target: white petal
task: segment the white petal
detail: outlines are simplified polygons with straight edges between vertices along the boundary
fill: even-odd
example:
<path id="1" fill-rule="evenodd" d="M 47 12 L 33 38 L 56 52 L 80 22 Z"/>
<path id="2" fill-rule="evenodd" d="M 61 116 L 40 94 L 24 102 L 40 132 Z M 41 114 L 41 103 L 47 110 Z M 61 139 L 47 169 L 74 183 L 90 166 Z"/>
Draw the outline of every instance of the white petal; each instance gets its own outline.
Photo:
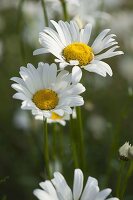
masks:
<path id="1" fill-rule="evenodd" d="M 70 21 L 69 29 L 71 33 L 72 38 L 72 42 L 76 42 L 80 41 L 80 39 L 79 28 L 76 22 L 74 21 Z"/>
<path id="2" fill-rule="evenodd" d="M 68 63 L 64 61 L 65 62 L 61 62 L 59 65 L 60 68 L 63 69 L 68 65 L 70 65 Z"/>
<path id="3" fill-rule="evenodd" d="M 67 43 L 63 32 L 59 24 L 53 20 L 50 20 L 52 24 L 53 24 L 57 31 L 59 35 L 60 39 L 63 43 L 65 45 L 67 45 Z"/>
<path id="4" fill-rule="evenodd" d="M 76 65 L 74 66 L 79 65 L 79 61 L 77 60 L 71 60 L 69 61 L 70 65 L 74 65 L 72 66 Z"/>
<path id="5" fill-rule="evenodd" d="M 94 52 L 98 50 L 97 49 L 99 45 L 99 42 L 100 44 L 103 39 L 107 34 L 110 30 L 111 29 L 106 29 L 102 31 L 96 38 L 93 43 L 91 47 L 93 48 Z"/>
<path id="6" fill-rule="evenodd" d="M 96 61 L 97 60 L 101 60 L 107 58 L 113 57 L 118 55 L 125 54 L 121 51 L 115 51 L 118 47 L 119 49 L 119 46 L 115 46 L 111 48 L 105 52 L 101 54 L 95 56 Z"/>
<path id="7" fill-rule="evenodd" d="M 80 169 L 76 169 L 74 173 L 74 177 L 73 190 L 73 196 L 74 200 L 78 200 L 79 199 L 82 192 L 83 186 L 83 174 L 81 170 Z"/>
<path id="8" fill-rule="evenodd" d="M 25 95 L 22 93 L 17 93 L 13 95 L 13 97 L 14 99 L 25 100 L 27 99 Z"/>
<path id="9" fill-rule="evenodd" d="M 70 107 L 82 106 L 84 103 L 84 101 L 82 97 L 78 95 L 74 96 L 71 96 L 66 98 L 66 97 L 61 98 L 60 103 L 60 104 L 69 106 Z"/>
<path id="10" fill-rule="evenodd" d="M 103 200 L 107 198 L 105 197 L 108 197 L 111 192 L 111 189 L 107 188 L 108 189 L 105 189 L 99 192 L 97 195 L 95 200 Z"/>
<path id="11" fill-rule="evenodd" d="M 92 26 L 91 24 L 87 24 L 85 27 L 82 38 L 82 41 L 81 42 L 88 44 L 88 43 L 90 39 L 91 34 Z"/>
<path id="12" fill-rule="evenodd" d="M 74 68 L 73 66 L 72 73 L 72 82 L 73 84 L 77 84 L 81 79 L 82 77 L 82 71 L 80 67 L 76 66 Z"/>
<path id="13" fill-rule="evenodd" d="M 106 73 L 110 75 L 111 77 L 112 75 L 112 70 L 108 64 L 104 62 L 95 60 L 93 62 L 85 67 L 85 71 L 86 70 L 90 72 L 94 72 L 104 77 L 106 76 Z"/>
<path id="14" fill-rule="evenodd" d="M 37 189 L 33 191 L 33 194 L 40 200 L 55 200 L 47 194 L 47 193 L 42 190 L 38 189 Z"/>
<path id="15" fill-rule="evenodd" d="M 72 200 L 72 194 L 71 190 L 67 184 L 64 178 L 59 172 L 55 172 L 54 175 L 54 177 L 56 178 L 52 179 L 52 183 L 53 183 L 56 189 L 59 199 L 66 200 Z"/>
<path id="16" fill-rule="evenodd" d="M 62 109 L 58 109 L 54 108 L 56 109 L 52 110 L 60 116 L 63 116 L 64 115 L 64 111 Z"/>
<path id="17" fill-rule="evenodd" d="M 92 177 L 89 177 L 88 179 L 85 187 L 81 197 L 81 200 L 88 200 L 95 199 L 96 196 L 99 191 L 98 183 L 96 179 Z"/>
<path id="18" fill-rule="evenodd" d="M 51 182 L 47 180 L 48 181 L 42 182 L 39 184 L 42 188 L 43 189 L 52 197 L 53 197 L 54 200 L 58 200 L 57 194 L 55 189 Z"/>
<path id="19" fill-rule="evenodd" d="M 58 22 L 63 31 L 67 45 L 71 44 L 72 40 L 70 32 L 65 22 L 64 22 L 60 20 L 59 22 Z"/>
<path id="20" fill-rule="evenodd" d="M 48 49 L 42 48 L 38 49 L 33 52 L 33 55 L 37 55 L 42 54 L 49 53 Z"/>

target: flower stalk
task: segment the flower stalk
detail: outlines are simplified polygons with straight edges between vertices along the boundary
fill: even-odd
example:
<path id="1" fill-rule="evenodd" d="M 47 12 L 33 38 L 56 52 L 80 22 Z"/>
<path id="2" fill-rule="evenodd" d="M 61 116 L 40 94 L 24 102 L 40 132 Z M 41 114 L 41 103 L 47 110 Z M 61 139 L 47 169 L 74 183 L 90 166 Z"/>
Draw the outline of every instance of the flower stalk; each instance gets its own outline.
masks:
<path id="1" fill-rule="evenodd" d="M 64 20 L 66 21 L 70 18 L 68 18 L 67 6 L 65 0 L 60 0 L 62 7 L 64 16 Z"/>
<path id="2" fill-rule="evenodd" d="M 49 25 L 48 20 L 48 16 L 46 7 L 46 3 L 45 0 L 41 0 L 41 2 L 43 10 L 44 18 L 46 26 L 48 26 Z"/>
<path id="3" fill-rule="evenodd" d="M 49 180 L 51 177 L 50 169 L 49 162 L 49 155 L 48 140 L 48 129 L 47 122 L 47 118 L 43 120 L 44 126 L 44 158 L 46 170 L 46 174 L 47 174 Z"/>
<path id="4" fill-rule="evenodd" d="M 77 107 L 76 112 L 77 110 L 77 121 L 79 133 L 79 137 L 78 140 L 79 138 L 78 142 L 79 148 L 79 153 L 81 160 L 81 170 L 82 168 L 84 172 L 85 170 L 85 157 L 84 142 L 84 135 L 82 122 L 81 111 L 81 107 Z"/>

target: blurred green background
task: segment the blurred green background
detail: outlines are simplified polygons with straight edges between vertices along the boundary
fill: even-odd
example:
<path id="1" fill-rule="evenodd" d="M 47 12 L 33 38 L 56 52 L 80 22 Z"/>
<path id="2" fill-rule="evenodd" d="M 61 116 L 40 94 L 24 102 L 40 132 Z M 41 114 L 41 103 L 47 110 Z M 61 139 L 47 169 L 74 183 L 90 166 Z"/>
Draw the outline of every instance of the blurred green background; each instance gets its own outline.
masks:
<path id="1" fill-rule="evenodd" d="M 35 121 L 31 113 L 20 109 L 21 102 L 17 100 L 13 100 L 12 96 L 15 92 L 11 87 L 11 83 L 10 78 L 14 76 L 19 76 L 19 70 L 20 66 L 25 66 L 29 62 L 36 66 L 39 61 L 47 62 L 51 63 L 54 59 L 51 55 L 33 56 L 33 51 L 40 47 L 38 40 L 38 33 L 42 30 L 45 25 L 43 11 L 40 0 L 0 0 L 0 93 L 0 199 L 3 200 L 29 200 L 36 199 L 33 195 L 33 189 L 37 188 L 39 182 L 43 180 L 43 137 L 42 133 L 43 129 L 42 122 Z M 91 14 L 94 17 L 93 22 L 93 38 L 98 32 L 104 28 L 111 28 L 112 32 L 117 35 L 117 41 L 119 42 L 121 49 L 125 52 L 124 56 L 115 57 L 107 60 L 113 71 L 113 77 L 108 76 L 104 78 L 96 74 L 84 72 L 84 84 L 87 90 L 83 95 L 85 100 L 85 104 L 82 108 L 82 120 L 84 129 L 87 169 L 86 176 L 90 175 L 97 178 L 101 187 L 109 187 L 113 189 L 113 195 L 115 195 L 115 190 L 117 179 L 119 172 L 120 162 L 118 158 L 118 148 L 128 140 L 133 145 L 133 33 L 133 0 L 111 0 L 99 1 L 100 5 L 95 1 L 95 5 L 93 6 L 93 1 L 87 1 L 88 8 L 86 12 L 88 21 Z M 68 174 L 72 175 L 74 170 L 71 148 L 69 122 L 65 128 L 60 125 L 56 127 L 57 136 L 57 141 L 58 163 L 51 162 L 51 167 L 53 170 L 61 170 L 66 177 L 68 181 L 73 182 L 69 179 Z M 62 8 L 58 7 L 59 11 L 53 8 L 52 4 L 47 4 L 49 19 L 63 19 Z M 129 179 L 125 200 L 133 200 L 133 195 L 132 186 L 133 184 L 133 176 Z M 50 150 L 52 155 L 52 143 L 53 131 L 54 125 L 49 125 L 49 134 Z M 95 19 L 95 13 L 99 10 L 101 17 L 103 10 L 106 15 L 101 18 L 99 15 Z M 71 15 L 73 8 L 70 7 L 69 13 L 71 20 L 74 16 Z M 58 141 L 61 136 L 63 144 Z M 92 5 L 91 12 L 89 9 L 89 5 Z M 60 156 L 61 147 L 63 150 Z M 75 135 L 79 133 L 75 130 Z"/>

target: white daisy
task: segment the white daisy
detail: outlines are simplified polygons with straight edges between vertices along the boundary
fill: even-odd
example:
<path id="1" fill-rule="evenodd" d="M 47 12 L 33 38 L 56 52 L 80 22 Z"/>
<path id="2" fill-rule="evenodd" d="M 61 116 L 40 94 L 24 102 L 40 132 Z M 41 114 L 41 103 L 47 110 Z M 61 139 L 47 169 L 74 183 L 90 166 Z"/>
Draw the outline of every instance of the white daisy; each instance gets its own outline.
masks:
<path id="1" fill-rule="evenodd" d="M 83 68 L 88 71 L 97 73 L 105 77 L 107 72 L 111 77 L 112 75 L 112 71 L 109 65 L 101 60 L 103 60 L 103 59 L 119 55 L 124 53 L 121 51 L 115 51 L 119 46 L 116 45 L 118 44 L 113 37 L 116 35 L 112 34 L 107 35 L 110 30 L 111 29 L 106 29 L 101 32 L 96 38 L 92 44 L 89 43 L 90 38 L 91 34 L 92 26 L 91 24 L 87 24 L 84 29 L 80 30 L 76 22 L 74 21 L 69 22 L 71 23 L 60 21 L 58 23 L 52 20 L 51 19 L 51 23 L 55 26 L 56 31 L 51 28 L 47 27 L 44 28 L 43 32 L 40 32 L 39 39 L 40 44 L 44 47 L 43 48 L 35 50 L 33 54 L 35 55 L 40 54 L 47 53 L 51 53 L 56 57 L 55 62 L 61 63 L 60 64 L 60 68 L 63 68 L 69 65 L 73 66 L 74 65 L 81 66 L 79 67 Z"/>
<path id="2" fill-rule="evenodd" d="M 82 171 L 80 169 L 76 169 L 74 175 L 73 187 L 73 191 L 71 191 L 71 190 L 63 176 L 59 172 L 55 172 L 54 174 L 54 178 L 51 181 L 47 180 L 45 182 L 41 182 L 39 186 L 43 189 L 37 189 L 33 192 L 36 197 L 40 200 L 80 200 L 78 199 L 85 200 L 118 200 L 118 198 L 107 198 L 111 192 L 111 189 L 108 188 L 101 191 L 100 192 L 98 185 L 98 181 L 94 178 L 89 176 L 85 187 L 83 191 L 83 179 L 84 179 Z"/>
<path id="3" fill-rule="evenodd" d="M 32 114 L 37 115 L 42 115 L 46 117 L 50 118 L 53 112 L 61 116 L 63 116 L 65 112 L 71 115 L 72 111 L 71 107 L 78 106 L 80 106 L 84 104 L 83 98 L 78 94 L 80 94 L 85 91 L 85 90 L 84 86 L 80 83 L 79 82 L 82 76 L 82 73 L 77 66 L 72 71 L 72 73 L 67 72 L 69 71 L 63 70 L 57 74 L 57 67 L 54 63 L 50 65 L 46 63 L 47 64 L 41 63 L 38 64 L 38 68 L 36 69 L 32 64 L 28 64 L 27 67 L 21 67 L 20 70 L 20 74 L 21 78 L 15 77 L 14 76 L 11 80 L 15 81 L 17 83 L 12 84 L 12 88 L 13 88 L 18 92 L 12 97 L 14 98 L 22 100 L 22 104 L 21 108 L 27 110 L 32 110 Z"/>
<path id="4" fill-rule="evenodd" d="M 66 125 L 66 120 L 70 120 L 70 114 L 66 113 L 65 112 L 63 116 L 61 116 L 54 112 L 52 112 L 51 117 L 47 119 L 47 123 L 59 123 L 64 126 Z M 35 119 L 39 120 L 43 120 L 43 115 L 37 115 L 36 114 Z"/>
<path id="5" fill-rule="evenodd" d="M 47 123 L 59 123 L 64 126 L 66 125 L 66 121 L 69 121 L 70 119 L 70 114 L 66 113 L 65 112 L 63 116 L 61 116 L 58 114 L 54 112 L 52 112 L 51 117 L 47 119 Z M 36 114 L 35 119 L 39 120 L 43 120 L 43 115 L 37 115 Z M 74 108 L 72 111 L 72 118 L 76 118 L 76 111 Z"/>

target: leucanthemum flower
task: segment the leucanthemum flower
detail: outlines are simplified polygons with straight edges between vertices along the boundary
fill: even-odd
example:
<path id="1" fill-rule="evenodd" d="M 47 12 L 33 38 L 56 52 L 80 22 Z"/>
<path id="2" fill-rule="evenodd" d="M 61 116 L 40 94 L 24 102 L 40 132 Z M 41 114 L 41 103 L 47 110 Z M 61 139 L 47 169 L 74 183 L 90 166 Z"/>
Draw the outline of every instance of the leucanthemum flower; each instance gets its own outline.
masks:
<path id="1" fill-rule="evenodd" d="M 78 199 L 85 200 L 118 200 L 118 198 L 107 198 L 110 194 L 111 193 L 111 189 L 108 188 L 101 191 L 100 190 L 98 186 L 98 181 L 94 178 L 89 176 L 85 187 L 83 191 L 83 179 L 84 179 L 82 171 L 80 169 L 76 169 L 74 173 L 73 190 L 74 191 L 71 190 L 66 181 L 64 177 L 59 172 L 55 172 L 54 174 L 54 178 L 51 181 L 47 180 L 45 182 L 41 182 L 39 186 L 43 189 L 37 189 L 33 192 L 36 197 L 40 200 L 80 200 Z"/>
<path id="2" fill-rule="evenodd" d="M 66 125 L 66 121 L 69 121 L 70 119 L 70 114 L 66 113 L 65 112 L 63 116 L 61 116 L 58 114 L 54 112 L 53 111 L 50 118 L 47 118 L 47 123 L 51 123 L 49 124 L 54 123 L 58 123 L 64 126 Z M 36 114 L 35 119 L 39 120 L 43 120 L 43 115 L 37 115 Z M 76 118 L 76 111 L 74 108 L 72 111 L 72 118 Z"/>
<path id="3" fill-rule="evenodd" d="M 71 115 L 72 111 L 71 107 L 78 106 L 80 106 L 84 104 L 83 98 L 78 94 L 80 94 L 85 91 L 85 90 L 84 86 L 80 83 L 79 82 L 82 76 L 82 72 L 76 67 L 73 69 L 72 74 L 65 70 L 60 71 L 62 72 L 57 73 L 57 67 L 54 63 L 50 65 L 46 63 L 47 64 L 41 63 L 38 64 L 38 68 L 36 69 L 32 64 L 28 64 L 27 67 L 21 67 L 20 70 L 20 74 L 21 78 L 15 77 L 14 76 L 11 80 L 15 81 L 17 83 L 12 84 L 12 88 L 13 88 L 18 92 L 12 97 L 14 98 L 22 100 L 22 104 L 21 108 L 27 110 L 32 110 L 32 114 L 37 115 L 42 115 L 47 118 L 51 117 L 53 112 L 57 114 L 58 115 L 63 116 L 65 112 Z"/>
<path id="4" fill-rule="evenodd" d="M 55 26 L 56 31 L 49 27 L 45 27 L 43 31 L 44 32 L 40 32 L 39 37 L 39 41 L 43 48 L 35 50 L 33 54 L 35 55 L 40 54 L 47 53 L 51 53 L 56 57 L 55 62 L 61 63 L 60 64 L 60 68 L 64 68 L 69 65 L 72 66 L 79 66 L 90 72 L 94 72 L 101 75 L 105 77 L 108 73 L 111 77 L 112 75 L 112 71 L 109 65 L 101 60 L 103 60 L 103 59 L 119 55 L 124 53 L 121 51 L 114 51 L 120 46 L 117 46 L 118 43 L 116 42 L 114 38 L 115 34 L 108 34 L 110 30 L 111 29 L 106 29 L 101 32 L 96 38 L 92 44 L 89 43 L 91 34 L 92 26 L 91 24 L 87 24 L 84 29 L 80 30 L 76 22 L 74 21 L 69 22 L 71 23 L 60 21 L 58 23 L 51 19 L 51 23 Z"/>
<path id="5" fill-rule="evenodd" d="M 61 116 L 58 114 L 54 112 L 52 112 L 51 117 L 47 119 L 47 123 L 58 123 L 64 126 L 66 125 L 66 120 L 70 120 L 70 114 L 66 113 L 65 112 L 63 116 Z M 35 119 L 39 120 L 43 120 L 43 115 L 37 115 L 36 114 Z"/>

